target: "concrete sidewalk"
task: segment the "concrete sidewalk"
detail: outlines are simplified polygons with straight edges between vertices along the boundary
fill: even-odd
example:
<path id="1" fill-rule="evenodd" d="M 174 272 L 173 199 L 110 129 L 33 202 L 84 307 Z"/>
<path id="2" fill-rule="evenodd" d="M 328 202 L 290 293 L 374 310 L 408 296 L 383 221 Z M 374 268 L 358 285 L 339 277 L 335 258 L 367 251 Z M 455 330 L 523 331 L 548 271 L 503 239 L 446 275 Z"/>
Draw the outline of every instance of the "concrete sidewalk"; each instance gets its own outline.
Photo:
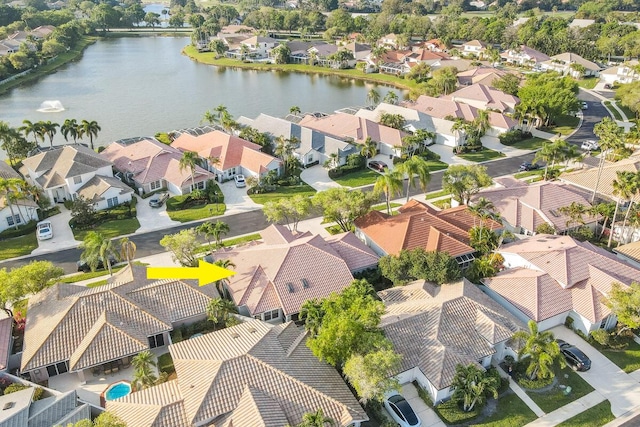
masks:
<path id="1" fill-rule="evenodd" d="M 607 400 L 598 391 L 594 391 L 566 405 L 561 407 L 554 411 L 545 415 L 526 425 L 526 427 L 550 427 L 555 426 L 570 418 L 579 414 L 605 400 Z"/>

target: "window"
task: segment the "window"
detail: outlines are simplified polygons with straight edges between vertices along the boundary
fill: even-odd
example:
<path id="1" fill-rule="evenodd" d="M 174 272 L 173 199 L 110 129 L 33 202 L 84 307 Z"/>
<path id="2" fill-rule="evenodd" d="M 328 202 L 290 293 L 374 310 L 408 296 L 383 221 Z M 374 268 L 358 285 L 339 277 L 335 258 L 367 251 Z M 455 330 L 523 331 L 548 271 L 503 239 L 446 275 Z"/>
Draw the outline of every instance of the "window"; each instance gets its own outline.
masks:
<path id="1" fill-rule="evenodd" d="M 107 204 L 108 208 L 110 208 L 114 207 L 118 205 L 118 200 L 117 196 L 112 198 L 107 199 Z"/>
<path id="2" fill-rule="evenodd" d="M 78 184 L 82 183 L 82 177 L 80 176 L 75 176 L 74 179 L 74 184 Z"/>
<path id="3" fill-rule="evenodd" d="M 275 310 L 268 311 L 264 313 L 264 321 L 268 321 L 272 320 L 277 319 L 280 317 L 279 309 L 275 309 Z"/>
<path id="4" fill-rule="evenodd" d="M 150 183 L 150 187 L 151 191 L 153 191 L 161 188 L 162 186 L 162 182 L 163 181 L 159 180 Z"/>
<path id="5" fill-rule="evenodd" d="M 201 181 L 202 182 L 194 183 L 196 184 L 191 186 L 191 191 L 193 191 L 197 189 L 203 190 L 205 187 L 205 182 Z"/>
<path id="6" fill-rule="evenodd" d="M 19 215 L 13 215 L 15 216 L 10 216 L 6 217 L 8 225 L 11 226 L 16 225 L 14 224 L 19 224 L 21 223 L 21 219 Z"/>
<path id="7" fill-rule="evenodd" d="M 66 361 L 51 365 L 50 365 L 46 367 L 49 377 L 52 377 L 57 375 L 66 373 L 69 371 L 68 367 L 68 363 Z"/>
<path id="8" fill-rule="evenodd" d="M 160 333 L 162 334 L 156 334 L 158 335 L 148 337 L 148 340 L 150 348 L 154 348 L 164 346 L 165 344 L 164 338 L 164 334 Z"/>

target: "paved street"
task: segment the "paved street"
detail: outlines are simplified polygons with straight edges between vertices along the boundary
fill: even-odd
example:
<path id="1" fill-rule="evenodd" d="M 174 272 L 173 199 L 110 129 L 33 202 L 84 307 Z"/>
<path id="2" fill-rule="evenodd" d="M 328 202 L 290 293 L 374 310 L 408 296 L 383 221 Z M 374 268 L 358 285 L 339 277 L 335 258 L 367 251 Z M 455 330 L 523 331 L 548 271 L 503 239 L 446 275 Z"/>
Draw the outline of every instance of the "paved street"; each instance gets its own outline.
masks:
<path id="1" fill-rule="evenodd" d="M 567 138 L 567 141 L 580 146 L 584 140 L 593 139 L 598 139 L 593 132 L 594 125 L 601 121 L 603 117 L 610 117 L 606 108 L 601 104 L 601 100 L 595 96 L 581 89 L 578 96 L 580 100 L 586 101 L 588 105 L 588 109 L 582 111 L 583 115 L 583 122 L 581 126 L 571 137 Z"/>

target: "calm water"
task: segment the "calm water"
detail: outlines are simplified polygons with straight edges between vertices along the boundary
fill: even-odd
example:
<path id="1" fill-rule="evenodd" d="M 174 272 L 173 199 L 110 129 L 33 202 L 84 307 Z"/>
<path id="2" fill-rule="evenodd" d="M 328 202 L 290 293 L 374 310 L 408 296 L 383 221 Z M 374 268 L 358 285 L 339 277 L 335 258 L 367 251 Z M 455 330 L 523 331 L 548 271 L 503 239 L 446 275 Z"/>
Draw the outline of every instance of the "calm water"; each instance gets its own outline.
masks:
<path id="1" fill-rule="evenodd" d="M 284 116 L 292 105 L 298 105 L 302 111 L 316 111 L 331 112 L 341 107 L 365 104 L 367 93 L 374 85 L 331 76 L 321 76 L 279 72 L 224 69 L 196 63 L 180 53 L 190 39 L 182 37 L 126 37 L 99 41 L 86 49 L 81 60 L 67 65 L 52 74 L 0 96 L 0 119 L 18 127 L 25 118 L 32 121 L 47 120 L 60 123 L 69 118 L 96 120 L 102 128 L 95 143 L 103 146 L 114 140 L 130 137 L 154 135 L 156 132 L 198 126 L 204 112 L 223 103 L 234 117 L 242 115 L 253 118 L 262 112 L 277 116 Z M 44 100 L 60 100 L 66 110 L 58 113 L 43 113 L 36 111 Z M 57 145 L 65 142 L 59 133 L 54 140 Z M 379 91 L 383 97 L 390 88 L 380 87 Z"/>

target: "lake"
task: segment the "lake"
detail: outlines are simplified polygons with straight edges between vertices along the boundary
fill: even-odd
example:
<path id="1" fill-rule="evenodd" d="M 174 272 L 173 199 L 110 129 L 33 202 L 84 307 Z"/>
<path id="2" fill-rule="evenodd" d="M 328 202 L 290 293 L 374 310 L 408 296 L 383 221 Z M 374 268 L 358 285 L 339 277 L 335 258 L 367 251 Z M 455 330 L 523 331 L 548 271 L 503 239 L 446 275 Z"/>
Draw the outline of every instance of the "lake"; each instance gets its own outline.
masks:
<path id="1" fill-rule="evenodd" d="M 198 63 L 181 54 L 182 48 L 190 42 L 188 37 L 143 36 L 102 39 L 87 48 L 82 58 L 59 69 L 54 73 L 0 95 L 0 120 L 9 122 L 13 126 L 20 126 L 24 118 L 32 121 L 49 120 L 60 124 L 68 118 L 96 120 L 102 129 L 95 141 L 96 145 L 105 145 L 115 140 L 138 136 L 151 136 L 158 132 L 198 126 L 205 112 L 223 103 L 234 117 L 242 115 L 252 118 L 262 113 L 283 117 L 294 104 L 304 111 L 320 111 L 329 113 L 346 106 L 365 105 L 368 90 L 377 85 L 333 76 L 325 76 L 273 71 L 255 71 L 215 67 Z M 45 113 L 37 111 L 45 100 L 59 100 L 66 110 L 56 113 Z M 384 87 L 379 87 L 382 97 L 390 90 L 397 90 Z M 54 140 L 57 145 L 65 142 L 59 133 Z"/>

